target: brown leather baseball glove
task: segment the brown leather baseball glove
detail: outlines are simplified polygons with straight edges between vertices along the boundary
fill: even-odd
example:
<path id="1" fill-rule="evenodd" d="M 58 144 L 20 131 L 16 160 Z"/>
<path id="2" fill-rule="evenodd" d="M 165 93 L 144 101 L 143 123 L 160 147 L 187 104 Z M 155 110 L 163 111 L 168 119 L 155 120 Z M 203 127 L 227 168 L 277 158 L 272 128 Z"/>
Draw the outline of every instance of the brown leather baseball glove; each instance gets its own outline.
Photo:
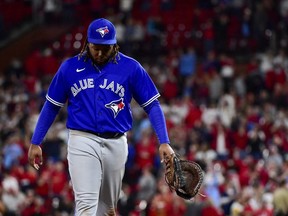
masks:
<path id="1" fill-rule="evenodd" d="M 165 180 L 168 185 L 170 189 L 175 191 L 177 195 L 185 199 L 189 200 L 196 196 L 199 192 L 199 190 L 203 182 L 204 177 L 204 173 L 200 166 L 195 162 L 187 160 L 180 159 L 178 155 L 174 154 L 165 157 Z"/>

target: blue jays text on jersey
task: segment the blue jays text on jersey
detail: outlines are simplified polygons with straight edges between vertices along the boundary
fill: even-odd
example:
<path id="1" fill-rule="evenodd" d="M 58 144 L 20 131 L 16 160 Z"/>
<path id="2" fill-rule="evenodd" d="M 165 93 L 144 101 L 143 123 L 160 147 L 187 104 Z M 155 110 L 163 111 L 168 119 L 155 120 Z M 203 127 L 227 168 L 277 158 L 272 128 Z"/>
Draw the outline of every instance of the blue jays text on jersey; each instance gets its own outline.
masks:
<path id="1" fill-rule="evenodd" d="M 78 59 L 78 55 L 63 62 L 53 79 L 49 87 L 48 92 L 46 97 L 48 101 L 58 106 L 63 106 L 67 102 L 67 109 L 68 113 L 67 124 L 67 128 L 80 130 L 84 130 L 96 132 L 119 132 L 123 133 L 131 129 L 132 125 L 132 113 L 130 107 L 130 103 L 133 97 L 138 102 L 140 106 L 145 107 L 155 100 L 160 96 L 159 92 L 146 71 L 136 60 L 120 53 L 120 58 L 117 64 L 110 62 L 102 67 L 96 68 L 89 58 L 86 62 L 83 58 Z"/>
<path id="2" fill-rule="evenodd" d="M 94 88 L 94 80 L 93 78 L 89 78 L 87 79 L 79 80 L 79 83 L 74 83 L 72 87 L 71 86 L 71 91 L 74 97 L 81 91 L 86 89 L 89 88 Z M 106 79 L 104 79 L 104 83 L 101 85 L 98 86 L 101 88 L 109 89 L 117 94 L 118 94 L 118 92 L 120 97 L 124 97 L 124 94 L 125 90 L 122 85 L 118 84 L 120 83 L 114 83 L 116 82 L 112 81 L 108 84 L 107 85 L 108 80 Z"/>

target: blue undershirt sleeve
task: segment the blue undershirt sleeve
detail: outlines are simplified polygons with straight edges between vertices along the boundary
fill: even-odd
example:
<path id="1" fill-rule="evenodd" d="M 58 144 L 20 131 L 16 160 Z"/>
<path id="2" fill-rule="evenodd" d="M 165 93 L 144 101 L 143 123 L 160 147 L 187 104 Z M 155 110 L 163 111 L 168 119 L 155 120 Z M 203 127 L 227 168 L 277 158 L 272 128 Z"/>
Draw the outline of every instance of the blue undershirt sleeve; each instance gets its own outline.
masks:
<path id="1" fill-rule="evenodd" d="M 61 107 L 59 106 L 57 106 L 48 101 L 46 101 L 40 113 L 39 118 L 36 125 L 31 141 L 32 144 L 39 145 L 41 144 L 45 136 L 55 119 Z"/>
<path id="2" fill-rule="evenodd" d="M 153 128 L 159 140 L 160 144 L 166 143 L 170 143 L 167 130 L 166 123 L 163 111 L 162 110 L 160 104 L 158 100 L 154 100 L 152 103 L 145 107 L 144 108 L 145 111 L 148 115 Z"/>

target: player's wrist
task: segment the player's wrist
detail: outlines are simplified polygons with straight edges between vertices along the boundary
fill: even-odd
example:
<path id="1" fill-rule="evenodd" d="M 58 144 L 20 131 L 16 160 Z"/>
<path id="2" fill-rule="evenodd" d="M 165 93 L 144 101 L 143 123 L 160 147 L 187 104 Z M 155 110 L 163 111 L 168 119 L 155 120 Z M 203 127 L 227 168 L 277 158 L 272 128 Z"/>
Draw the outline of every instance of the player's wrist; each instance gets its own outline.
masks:
<path id="1" fill-rule="evenodd" d="M 30 144 L 32 145 L 39 146 L 42 144 L 40 143 L 31 142 Z"/>

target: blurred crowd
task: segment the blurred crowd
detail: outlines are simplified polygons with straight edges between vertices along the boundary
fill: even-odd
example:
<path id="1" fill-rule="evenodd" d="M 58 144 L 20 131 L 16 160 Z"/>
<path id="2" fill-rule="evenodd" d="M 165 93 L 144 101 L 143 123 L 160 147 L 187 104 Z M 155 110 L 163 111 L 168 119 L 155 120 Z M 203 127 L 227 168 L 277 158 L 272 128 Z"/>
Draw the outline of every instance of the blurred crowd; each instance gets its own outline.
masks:
<path id="1" fill-rule="evenodd" d="M 131 55 L 141 62 L 156 84 L 161 94 L 160 101 L 166 117 L 171 144 L 175 150 L 182 158 L 198 162 L 206 174 L 200 194 L 190 201 L 184 200 L 171 191 L 165 182 L 157 150 L 158 141 L 144 111 L 133 101 L 131 106 L 134 118 L 133 129 L 127 133 L 129 144 L 129 152 L 118 211 L 120 216 L 275 216 L 288 216 L 288 57 L 287 53 L 288 37 L 288 0 L 257 0 L 197 1 L 149 0 L 151 1 L 115 0 L 104 1 L 98 0 L 83 1 L 71 0 L 65 2 L 76 11 L 82 9 L 86 4 L 85 14 L 64 13 L 63 22 L 77 19 L 77 24 L 59 40 L 51 41 L 33 47 L 30 54 L 23 60 L 13 59 L 5 70 L 0 73 L 0 146 L 1 150 L 0 185 L 0 215 L 17 215 L 28 216 L 32 215 L 63 216 L 73 215 L 73 195 L 69 179 L 66 158 L 67 137 L 65 124 L 66 114 L 65 108 L 61 110 L 43 142 L 44 164 L 38 172 L 27 164 L 27 153 L 31 136 L 44 101 L 49 83 L 60 64 L 67 57 L 79 53 L 86 35 L 85 30 L 91 19 L 104 15 L 116 24 L 117 38 L 122 52 Z M 59 20 L 59 1 L 41 1 L 56 10 L 43 15 L 43 24 L 55 25 Z M 173 14 L 175 21 L 172 25 L 169 20 Z M 180 17 L 188 11 L 190 16 Z M 164 17 L 158 16 L 160 11 Z"/>

